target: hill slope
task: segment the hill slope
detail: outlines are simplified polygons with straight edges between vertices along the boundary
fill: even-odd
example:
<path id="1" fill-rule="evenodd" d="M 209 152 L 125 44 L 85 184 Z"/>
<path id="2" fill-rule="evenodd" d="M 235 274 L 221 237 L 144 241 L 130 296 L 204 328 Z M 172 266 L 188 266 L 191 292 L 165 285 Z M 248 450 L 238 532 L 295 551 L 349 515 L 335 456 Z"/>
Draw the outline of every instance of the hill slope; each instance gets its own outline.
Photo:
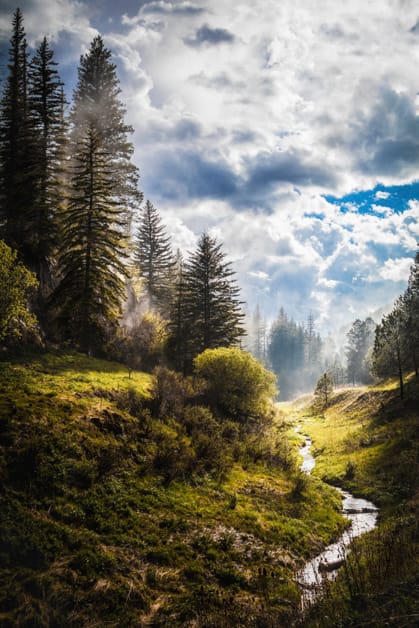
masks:
<path id="1" fill-rule="evenodd" d="M 294 569 L 342 530 L 339 496 L 322 482 L 301 476 L 285 434 L 287 426 L 279 417 L 262 440 L 256 434 L 243 443 L 230 421 L 214 430 L 205 408 L 188 405 L 157 412 L 151 376 L 140 373 L 129 374 L 123 366 L 75 355 L 44 355 L 21 362 L 0 364 L 0 625 L 5 626 L 224 626 L 280 625 L 294 614 L 300 596 L 293 580 Z"/>
<path id="2" fill-rule="evenodd" d="M 399 400 L 396 382 L 388 381 L 379 386 L 340 390 L 336 391 L 327 408 L 310 404 L 295 410 L 305 432 L 312 438 L 316 464 L 314 473 L 328 482 L 339 485 L 355 494 L 368 497 L 380 507 L 379 526 L 375 531 L 353 543 L 353 551 L 337 582 L 328 588 L 322 601 L 304 621 L 304 625 L 323 628 L 339 626 L 416 626 L 419 622 L 419 539 L 418 530 L 419 508 L 419 380 L 412 377 L 407 381 L 405 399 Z"/>

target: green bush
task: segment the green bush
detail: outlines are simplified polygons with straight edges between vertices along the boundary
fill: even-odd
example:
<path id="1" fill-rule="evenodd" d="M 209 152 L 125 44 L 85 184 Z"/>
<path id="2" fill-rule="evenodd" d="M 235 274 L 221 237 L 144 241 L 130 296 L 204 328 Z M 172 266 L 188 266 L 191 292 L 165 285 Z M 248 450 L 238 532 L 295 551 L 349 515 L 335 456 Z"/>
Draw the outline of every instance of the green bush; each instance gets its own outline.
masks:
<path id="1" fill-rule="evenodd" d="M 170 416 L 178 419 L 182 418 L 185 405 L 189 399 L 193 398 L 195 394 L 193 382 L 191 378 L 185 378 L 182 374 L 163 367 L 155 368 L 153 384 L 151 389 L 152 403 L 152 409 L 155 416 L 163 418 Z"/>
<path id="2" fill-rule="evenodd" d="M 25 268 L 22 263 L 17 261 L 17 252 L 11 249 L 4 241 L 0 239 L 0 343 L 5 343 L 17 341 L 23 338 L 29 339 L 35 333 L 37 322 L 35 316 L 28 310 L 28 298 L 37 286 L 37 281 L 35 275 Z"/>
<path id="3" fill-rule="evenodd" d="M 274 374 L 269 371 L 249 353 L 236 348 L 219 348 L 215 349 L 208 349 L 196 357 L 194 361 L 195 373 L 206 382 L 206 398 L 210 407 L 215 413 L 234 420 L 248 426 L 265 421 L 269 418 L 271 411 L 271 400 L 277 393 Z"/>

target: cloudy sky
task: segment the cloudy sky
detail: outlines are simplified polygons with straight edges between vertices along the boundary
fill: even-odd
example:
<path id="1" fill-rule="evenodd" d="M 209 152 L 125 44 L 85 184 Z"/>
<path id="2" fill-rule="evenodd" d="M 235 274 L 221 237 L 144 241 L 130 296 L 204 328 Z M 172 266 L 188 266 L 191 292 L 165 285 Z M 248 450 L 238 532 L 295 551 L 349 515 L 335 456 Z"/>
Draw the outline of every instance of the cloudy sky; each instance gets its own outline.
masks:
<path id="1" fill-rule="evenodd" d="M 419 3 L 414 0 L 184 0 L 21 0 L 29 44 L 35 45 L 44 34 L 49 37 L 70 95 L 76 80 L 78 59 L 97 32 L 101 32 L 117 63 L 128 120 L 134 127 L 135 160 L 140 169 L 142 190 L 159 210 L 177 246 L 190 251 L 204 229 L 220 239 L 236 270 L 243 298 L 251 312 L 258 303 L 268 319 L 274 318 L 281 304 L 299 322 L 312 311 L 323 334 L 390 304 L 404 289 L 419 237 Z M 4 74 L 11 19 L 16 3 L 3 0 L 0 8 L 1 69 Z"/>

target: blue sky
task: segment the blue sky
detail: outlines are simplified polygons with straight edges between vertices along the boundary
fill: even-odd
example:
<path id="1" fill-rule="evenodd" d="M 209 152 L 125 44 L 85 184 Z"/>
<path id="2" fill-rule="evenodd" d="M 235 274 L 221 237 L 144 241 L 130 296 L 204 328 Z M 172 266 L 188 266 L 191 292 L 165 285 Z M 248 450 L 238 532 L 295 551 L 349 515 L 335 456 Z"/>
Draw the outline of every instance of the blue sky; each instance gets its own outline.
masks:
<path id="1" fill-rule="evenodd" d="M 23 0 L 20 4 L 30 45 L 48 35 L 69 93 L 76 82 L 78 60 L 98 31 L 102 33 L 117 65 L 129 123 L 136 129 L 132 137 L 144 195 L 158 207 L 176 246 L 189 252 L 204 229 L 221 239 L 236 270 L 249 311 L 259 305 L 270 321 L 282 305 L 297 321 L 305 320 L 311 310 L 322 333 L 335 330 L 390 304 L 404 290 L 419 236 L 419 75 L 416 68 L 419 51 L 419 7 L 414 0 L 321 0 L 149 0 L 143 1 Z M 6 51 L 15 2 L 3 0 L 0 10 L 0 50 Z"/>

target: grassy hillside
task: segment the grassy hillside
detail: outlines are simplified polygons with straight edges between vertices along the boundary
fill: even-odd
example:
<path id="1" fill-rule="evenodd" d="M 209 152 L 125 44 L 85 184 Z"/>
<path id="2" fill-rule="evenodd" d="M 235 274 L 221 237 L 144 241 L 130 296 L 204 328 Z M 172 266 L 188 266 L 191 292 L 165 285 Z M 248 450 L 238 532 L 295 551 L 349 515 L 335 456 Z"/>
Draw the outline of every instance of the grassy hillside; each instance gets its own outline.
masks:
<path id="1" fill-rule="evenodd" d="M 377 386 L 335 391 L 328 408 L 306 402 L 305 407 L 293 407 L 294 418 L 303 424 L 302 430 L 312 438 L 316 463 L 314 474 L 330 483 L 342 486 L 355 494 L 368 497 L 380 507 L 380 524 L 377 530 L 354 542 L 352 553 L 336 584 L 330 586 L 322 602 L 305 621 L 303 625 L 323 628 L 341 626 L 416 626 L 419 622 L 419 540 L 418 531 L 419 509 L 419 380 L 411 376 L 407 383 L 404 401 L 400 400 L 396 382 L 389 381 Z"/>
<path id="2" fill-rule="evenodd" d="M 256 434 L 243 440 L 230 420 L 215 429 L 205 408 L 167 399 L 165 407 L 156 397 L 151 376 L 141 373 L 131 373 L 119 364 L 90 359 L 76 354 L 46 355 L 0 364 L 0 626 L 12 626 L 231 626 L 282 625 L 297 609 L 299 594 L 293 580 L 294 569 L 341 531 L 340 501 L 335 492 L 317 479 L 300 475 L 286 435 L 287 424 L 279 415 L 262 439 Z"/>

